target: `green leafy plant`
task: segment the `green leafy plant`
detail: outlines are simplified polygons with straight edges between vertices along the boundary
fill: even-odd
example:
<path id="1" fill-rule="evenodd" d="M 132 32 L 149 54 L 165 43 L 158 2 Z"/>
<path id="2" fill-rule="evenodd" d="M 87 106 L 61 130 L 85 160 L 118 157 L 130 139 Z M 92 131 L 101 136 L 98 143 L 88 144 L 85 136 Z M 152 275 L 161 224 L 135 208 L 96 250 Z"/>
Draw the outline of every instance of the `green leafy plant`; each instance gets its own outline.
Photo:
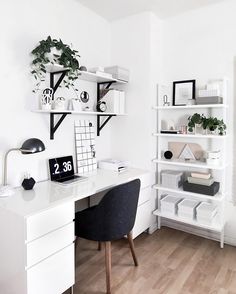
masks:
<path id="1" fill-rule="evenodd" d="M 208 130 L 207 129 L 212 132 L 218 130 L 219 135 L 224 135 L 226 132 L 226 125 L 223 120 L 224 119 L 219 120 L 219 119 L 215 117 L 211 117 L 207 118 L 202 114 L 203 115 L 196 113 L 189 117 L 188 118 L 188 128 L 189 132 L 193 132 L 196 125 L 201 125 L 201 126 L 204 130 Z"/>
<path id="2" fill-rule="evenodd" d="M 223 120 L 223 119 L 220 120 L 215 117 L 208 117 L 210 118 L 205 118 L 203 122 L 203 129 L 207 129 L 212 132 L 218 130 L 219 135 L 224 135 L 226 130 L 226 125 Z"/>
<path id="3" fill-rule="evenodd" d="M 35 89 L 32 91 L 35 92 L 40 89 L 40 84 L 45 81 L 46 71 L 46 64 L 58 64 L 64 67 L 69 69 L 63 82 L 65 87 L 69 89 L 71 87 L 75 92 L 79 90 L 75 88 L 74 82 L 78 79 L 79 73 L 79 63 L 78 59 L 80 56 L 77 50 L 73 50 L 70 46 L 63 43 L 61 39 L 57 40 L 51 38 L 49 35 L 46 40 L 41 40 L 38 46 L 30 53 L 33 55 L 32 68 L 31 73 L 34 77 L 36 81 Z"/>
<path id="4" fill-rule="evenodd" d="M 196 113 L 192 115 L 193 116 L 188 117 L 188 130 L 189 132 L 193 132 L 194 131 L 195 125 L 202 125 L 203 121 L 205 118 L 206 117 L 202 114 L 203 115 Z"/>

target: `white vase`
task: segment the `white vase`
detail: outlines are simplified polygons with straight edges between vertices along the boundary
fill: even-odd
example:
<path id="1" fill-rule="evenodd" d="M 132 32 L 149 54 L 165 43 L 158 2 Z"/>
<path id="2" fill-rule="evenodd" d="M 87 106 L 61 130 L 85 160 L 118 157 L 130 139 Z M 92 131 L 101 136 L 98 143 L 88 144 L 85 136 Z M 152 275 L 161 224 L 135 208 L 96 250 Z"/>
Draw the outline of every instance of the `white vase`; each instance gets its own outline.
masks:
<path id="1" fill-rule="evenodd" d="M 195 124 L 194 131 L 196 136 L 196 134 L 203 134 L 203 129 L 201 124 Z"/>

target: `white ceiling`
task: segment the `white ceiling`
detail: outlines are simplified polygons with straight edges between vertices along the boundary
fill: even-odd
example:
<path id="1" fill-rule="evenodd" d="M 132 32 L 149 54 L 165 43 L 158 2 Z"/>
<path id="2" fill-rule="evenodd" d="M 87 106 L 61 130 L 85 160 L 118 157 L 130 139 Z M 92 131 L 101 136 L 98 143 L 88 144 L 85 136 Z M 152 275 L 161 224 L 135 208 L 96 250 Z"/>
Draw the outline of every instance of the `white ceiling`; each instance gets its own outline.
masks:
<path id="1" fill-rule="evenodd" d="M 160 18 L 166 18 L 180 14 L 187 11 L 195 9 L 227 0 L 77 0 L 85 6 L 89 8 L 106 19 L 110 21 L 125 17 L 134 14 L 146 11 L 152 11 L 156 13 Z"/>

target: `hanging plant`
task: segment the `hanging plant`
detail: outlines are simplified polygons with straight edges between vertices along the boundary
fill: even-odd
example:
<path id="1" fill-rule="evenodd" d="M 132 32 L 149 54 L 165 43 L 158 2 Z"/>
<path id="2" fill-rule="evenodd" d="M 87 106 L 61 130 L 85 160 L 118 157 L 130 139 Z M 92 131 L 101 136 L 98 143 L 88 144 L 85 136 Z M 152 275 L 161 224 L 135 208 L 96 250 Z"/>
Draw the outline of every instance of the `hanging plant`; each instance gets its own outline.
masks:
<path id="1" fill-rule="evenodd" d="M 46 65 L 60 65 L 64 67 L 69 69 L 63 81 L 64 85 L 68 90 L 71 87 L 76 93 L 78 90 L 75 86 L 74 82 L 78 79 L 79 73 L 79 63 L 78 59 L 80 56 L 77 50 L 73 50 L 70 46 L 63 43 L 61 39 L 57 40 L 51 38 L 49 35 L 46 40 L 41 40 L 38 46 L 30 53 L 33 55 L 32 68 L 31 73 L 34 77 L 36 81 L 35 89 L 33 91 L 35 94 L 40 88 L 40 84 L 45 81 L 46 71 Z"/>

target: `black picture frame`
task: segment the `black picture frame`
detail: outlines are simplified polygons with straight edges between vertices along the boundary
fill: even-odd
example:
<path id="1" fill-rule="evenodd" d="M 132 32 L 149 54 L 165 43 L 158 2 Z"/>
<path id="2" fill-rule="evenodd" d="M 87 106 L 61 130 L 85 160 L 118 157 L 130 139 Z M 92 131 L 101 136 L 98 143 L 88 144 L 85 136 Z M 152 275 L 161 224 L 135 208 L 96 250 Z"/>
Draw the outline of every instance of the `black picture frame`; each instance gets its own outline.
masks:
<path id="1" fill-rule="evenodd" d="M 173 106 L 184 106 L 188 104 L 188 100 L 191 99 L 195 99 L 196 84 L 196 80 L 184 80 L 182 81 L 174 81 L 173 84 Z M 182 85 L 183 87 L 183 84 L 186 84 L 186 94 L 185 92 L 186 97 L 179 97 L 179 95 L 178 95 L 180 90 L 177 89 L 177 87 Z M 191 93 L 187 93 L 189 92 L 189 87 L 191 84 Z M 186 100 L 186 101 L 184 104 L 183 102 Z M 183 89 L 182 90 L 183 92 Z"/>

